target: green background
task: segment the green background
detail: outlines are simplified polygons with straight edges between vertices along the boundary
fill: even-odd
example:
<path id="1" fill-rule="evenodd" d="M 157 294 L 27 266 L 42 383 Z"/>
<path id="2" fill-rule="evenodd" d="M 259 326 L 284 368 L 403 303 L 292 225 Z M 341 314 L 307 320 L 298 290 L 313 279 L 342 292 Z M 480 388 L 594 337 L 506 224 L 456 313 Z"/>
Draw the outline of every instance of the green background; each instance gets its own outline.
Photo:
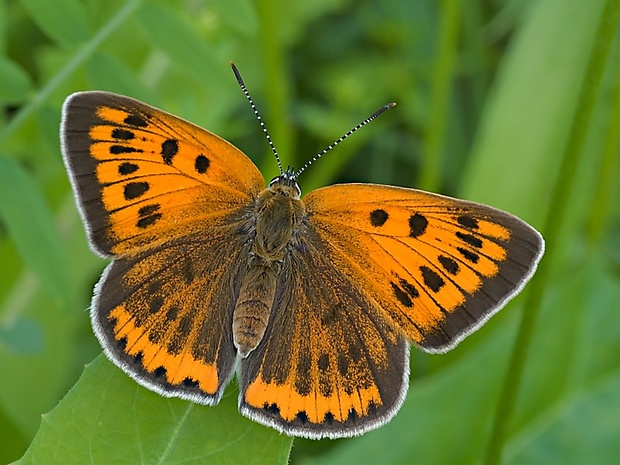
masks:
<path id="1" fill-rule="evenodd" d="M 0 0 L 0 259 L 0 463 L 41 464 L 263 463 L 322 464 L 455 464 L 498 463 L 500 449 L 505 464 L 612 464 L 620 457 L 620 109 L 620 62 L 617 33 L 619 0 L 399 0 L 365 1 L 209 0 L 157 1 Z M 103 89 L 132 96 L 190 120 L 230 140 L 254 160 L 268 180 L 278 172 L 272 155 L 227 63 L 237 63 L 271 133 L 284 164 L 298 167 L 382 104 L 392 100 L 399 104 L 312 166 L 299 180 L 304 191 L 342 181 L 378 182 L 421 188 L 487 203 L 518 215 L 543 231 L 548 251 L 534 280 L 502 313 L 448 354 L 440 356 L 413 350 L 411 387 L 403 408 L 391 423 L 360 438 L 334 441 L 292 440 L 240 416 L 236 410 L 237 384 L 232 383 L 218 407 L 206 407 L 160 397 L 138 386 L 103 357 L 91 331 L 87 311 L 93 286 L 106 263 L 90 253 L 60 156 L 58 130 L 62 101 L 73 91 Z"/>

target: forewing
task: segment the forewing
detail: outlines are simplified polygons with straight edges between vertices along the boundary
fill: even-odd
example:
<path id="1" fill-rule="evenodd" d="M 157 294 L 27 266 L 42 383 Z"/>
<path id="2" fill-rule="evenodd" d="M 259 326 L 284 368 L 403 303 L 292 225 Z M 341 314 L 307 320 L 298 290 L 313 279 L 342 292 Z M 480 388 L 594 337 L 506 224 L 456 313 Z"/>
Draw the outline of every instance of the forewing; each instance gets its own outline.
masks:
<path id="1" fill-rule="evenodd" d="M 312 438 L 353 436 L 375 428 L 390 420 L 402 403 L 408 386 L 409 364 L 409 347 L 404 337 L 383 315 L 376 302 L 366 296 L 361 290 L 364 283 L 353 282 L 342 270 L 338 257 L 333 256 L 307 223 L 293 243 L 280 275 L 276 297 L 267 331 L 260 345 L 242 361 L 240 372 L 240 410 L 244 415 L 287 434 Z"/>
<path id="2" fill-rule="evenodd" d="M 518 218 L 505 212 L 483 205 L 416 190 L 369 184 L 347 184 L 327 187 L 311 192 L 304 199 L 310 221 L 325 244 L 328 256 L 338 258 L 344 272 L 354 278 L 383 309 L 386 316 L 402 329 L 414 343 L 430 353 L 447 351 L 480 326 L 518 293 L 533 274 L 544 250 L 544 240 L 536 230 Z"/>
<path id="3" fill-rule="evenodd" d="M 156 247 L 173 239 L 197 233 L 197 225 L 214 215 L 231 213 L 246 205 L 264 186 L 261 174 L 248 158 L 231 144 L 217 136 L 182 119 L 130 98 L 106 92 L 79 92 L 68 97 L 64 105 L 61 127 L 61 141 L 64 158 L 93 249 L 103 255 L 132 255 L 144 248 Z"/>

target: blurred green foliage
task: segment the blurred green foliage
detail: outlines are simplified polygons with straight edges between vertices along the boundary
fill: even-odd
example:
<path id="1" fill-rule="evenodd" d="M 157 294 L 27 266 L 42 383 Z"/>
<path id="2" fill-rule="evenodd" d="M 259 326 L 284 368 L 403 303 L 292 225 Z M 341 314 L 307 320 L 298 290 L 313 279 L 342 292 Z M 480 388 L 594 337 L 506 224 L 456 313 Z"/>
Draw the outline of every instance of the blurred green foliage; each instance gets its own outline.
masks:
<path id="1" fill-rule="evenodd" d="M 618 0 L 466 0 L 373 1 L 331 0 L 288 2 L 284 0 L 84 0 L 0 0 L 0 245 L 0 462 L 39 463 L 287 463 L 292 440 L 241 417 L 236 411 L 236 385 L 231 386 L 218 407 L 204 407 L 160 397 L 138 386 L 101 356 L 86 313 L 94 285 L 105 263 L 89 250 L 60 156 L 58 127 L 63 99 L 76 90 L 104 89 L 136 97 L 192 121 L 232 141 L 257 163 L 268 180 L 278 171 L 257 124 L 227 65 L 231 59 L 239 66 L 285 163 L 297 167 L 388 100 L 399 104 L 305 172 L 300 181 L 305 192 L 328 183 L 349 181 L 376 182 L 431 189 L 504 208 L 543 229 L 551 208 L 567 212 L 546 239 L 551 262 L 545 264 L 544 298 L 536 313 L 529 346 L 522 348 L 525 361 L 513 415 L 506 417 L 505 464 L 548 464 L 615 463 L 620 455 L 620 207 L 620 60 L 617 39 L 601 40 L 599 25 L 605 3 L 618 5 Z M 485 457 L 524 301 L 520 296 L 480 331 L 447 355 L 431 356 L 414 350 L 411 388 L 402 410 L 391 423 L 360 438 L 335 441 L 294 440 L 290 461 L 294 464 L 382 463 L 475 464 Z M 610 48 L 601 84 L 591 98 L 593 114 L 579 113 L 586 69 L 595 47 Z M 557 177 L 575 131 L 584 131 L 585 140 L 570 180 Z M 565 187 L 566 195 L 550 204 L 558 184 Z"/>

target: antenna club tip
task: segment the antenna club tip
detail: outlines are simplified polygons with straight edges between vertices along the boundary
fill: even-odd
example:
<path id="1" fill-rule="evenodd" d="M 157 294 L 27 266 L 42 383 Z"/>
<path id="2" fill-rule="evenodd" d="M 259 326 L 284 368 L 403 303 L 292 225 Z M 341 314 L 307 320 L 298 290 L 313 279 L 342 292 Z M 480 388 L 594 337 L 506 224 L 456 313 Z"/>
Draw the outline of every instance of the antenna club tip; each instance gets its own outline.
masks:
<path id="1" fill-rule="evenodd" d="M 387 104 L 386 105 L 387 108 L 392 108 L 396 106 L 396 102 L 391 102 Z"/>
<path id="2" fill-rule="evenodd" d="M 235 76 L 238 83 L 243 86 L 244 84 L 239 71 L 233 61 L 230 61 L 229 63 Z"/>

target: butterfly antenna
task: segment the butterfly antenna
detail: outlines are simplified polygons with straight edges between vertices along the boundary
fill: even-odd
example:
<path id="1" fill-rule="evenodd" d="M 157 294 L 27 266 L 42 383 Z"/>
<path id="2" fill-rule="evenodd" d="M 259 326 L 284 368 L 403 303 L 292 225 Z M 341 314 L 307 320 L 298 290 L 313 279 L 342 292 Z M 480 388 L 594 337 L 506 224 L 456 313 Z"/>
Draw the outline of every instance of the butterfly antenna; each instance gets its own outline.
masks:
<path id="1" fill-rule="evenodd" d="M 250 104 L 253 111 L 265 135 L 273 153 L 276 159 L 280 174 L 283 174 L 284 172 L 280 159 L 274 144 L 259 113 L 241 76 L 239 71 L 233 62 L 229 62 L 234 73 L 238 83 L 241 89 L 245 95 Z"/>
<path id="2" fill-rule="evenodd" d="M 392 102 L 383 106 L 376 111 L 370 116 L 358 124 L 338 139 L 324 149 L 307 162 L 295 173 L 294 177 L 297 178 L 303 171 L 333 148 L 339 144 L 358 130 L 375 119 L 381 114 L 385 111 L 395 106 L 397 103 Z"/>

